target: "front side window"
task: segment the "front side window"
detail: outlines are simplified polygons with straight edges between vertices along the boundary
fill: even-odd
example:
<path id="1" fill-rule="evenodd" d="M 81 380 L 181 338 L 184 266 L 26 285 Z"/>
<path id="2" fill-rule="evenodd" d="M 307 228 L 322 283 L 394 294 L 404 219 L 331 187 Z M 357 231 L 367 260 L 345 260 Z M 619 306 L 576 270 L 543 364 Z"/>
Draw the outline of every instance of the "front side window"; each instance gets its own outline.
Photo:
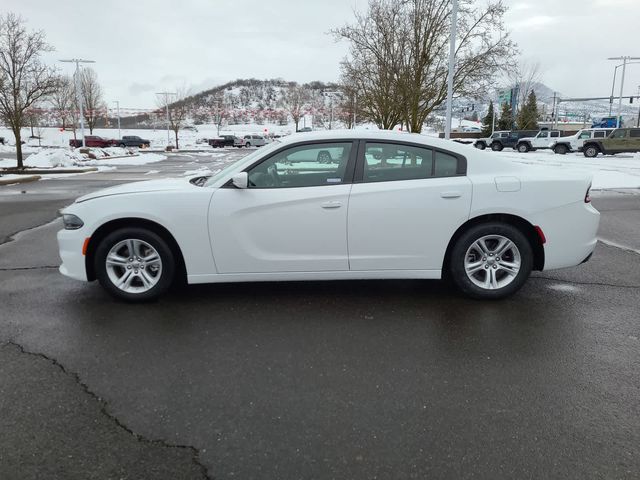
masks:
<path id="1" fill-rule="evenodd" d="M 547 138 L 549 134 L 549 133 L 545 131 L 538 133 L 538 138 Z"/>
<path id="2" fill-rule="evenodd" d="M 249 188 L 284 188 L 322 186 L 340 184 L 346 182 L 347 167 L 352 147 L 352 142 L 340 142 L 338 143 L 329 143 L 295 146 L 277 153 L 271 157 L 248 170 L 249 182 Z"/>
<path id="3" fill-rule="evenodd" d="M 611 138 L 619 139 L 627 137 L 626 136 L 626 131 L 624 130 L 615 130 L 611 136 Z"/>

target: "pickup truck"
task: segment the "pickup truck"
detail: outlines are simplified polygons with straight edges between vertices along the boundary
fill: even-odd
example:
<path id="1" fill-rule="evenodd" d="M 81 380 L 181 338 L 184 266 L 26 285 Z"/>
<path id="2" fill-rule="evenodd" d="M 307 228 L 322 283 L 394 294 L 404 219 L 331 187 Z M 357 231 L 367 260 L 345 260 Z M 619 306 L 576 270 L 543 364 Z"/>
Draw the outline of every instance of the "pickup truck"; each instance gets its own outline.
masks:
<path id="1" fill-rule="evenodd" d="M 98 136 L 86 135 L 84 138 L 86 147 L 91 147 L 104 148 L 114 146 L 116 143 L 116 141 L 112 139 L 108 139 Z M 82 147 L 82 139 L 69 139 L 69 145 L 73 148 L 77 148 Z"/>
<path id="2" fill-rule="evenodd" d="M 527 137 L 523 137 L 518 140 L 514 148 L 515 148 L 521 153 L 525 153 L 529 151 L 534 151 L 540 149 L 547 149 L 551 148 L 557 139 L 560 138 L 560 131 L 556 130 L 540 130 L 535 136 Z"/>
<path id="3" fill-rule="evenodd" d="M 611 155 L 619 153 L 627 153 L 640 152 L 640 128 L 623 128 L 616 129 L 606 138 L 585 140 L 582 150 L 585 157 L 591 158 L 596 157 L 600 152 L 604 155 Z"/>
<path id="4" fill-rule="evenodd" d="M 535 136 L 538 132 L 538 130 L 513 130 L 515 131 L 510 131 L 508 136 L 496 138 L 492 140 L 489 146 L 494 151 L 502 151 L 506 147 L 515 148 L 519 140 L 526 137 L 530 137 Z"/>
<path id="5" fill-rule="evenodd" d="M 570 152 L 582 151 L 582 148 L 585 141 L 592 139 L 605 138 L 609 136 L 614 129 L 606 129 L 591 128 L 579 130 L 576 134 L 570 136 L 560 137 L 551 147 L 554 153 L 563 155 Z"/>
<path id="6" fill-rule="evenodd" d="M 490 137 L 482 138 L 477 139 L 473 144 L 476 148 L 483 150 L 487 148 L 491 144 L 493 139 L 502 138 L 508 138 L 510 131 L 506 131 L 495 131 Z"/>
<path id="7" fill-rule="evenodd" d="M 120 147 L 131 147 L 146 148 L 150 147 L 150 140 L 146 139 L 142 139 L 141 137 L 137 136 L 123 136 L 121 140 L 118 140 L 115 144 Z"/>
<path id="8" fill-rule="evenodd" d="M 236 136 L 232 135 L 222 135 L 221 137 L 209 139 L 209 145 L 214 148 L 235 147 L 239 148 L 244 146 L 245 144 L 244 140 Z"/>

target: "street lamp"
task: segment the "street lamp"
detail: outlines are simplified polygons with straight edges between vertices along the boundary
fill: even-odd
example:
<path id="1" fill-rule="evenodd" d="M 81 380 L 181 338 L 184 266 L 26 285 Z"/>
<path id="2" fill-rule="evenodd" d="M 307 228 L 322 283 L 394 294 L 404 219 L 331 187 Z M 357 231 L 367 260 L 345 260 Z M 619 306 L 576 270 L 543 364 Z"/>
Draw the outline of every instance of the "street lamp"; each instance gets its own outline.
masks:
<path id="1" fill-rule="evenodd" d="M 616 121 L 616 128 L 620 128 L 620 117 L 622 109 L 622 99 L 624 83 L 625 76 L 626 70 L 626 65 L 629 60 L 640 60 L 640 57 L 622 56 L 618 57 L 609 57 L 608 60 L 623 60 L 622 68 L 623 66 L 622 73 L 619 101 L 618 110 Z"/>
<path id="2" fill-rule="evenodd" d="M 341 92 L 337 91 L 326 91 L 322 93 L 324 94 L 322 95 L 327 96 L 330 98 L 330 111 L 329 130 L 333 129 L 332 128 L 333 117 L 334 107 L 334 97 L 336 96 L 340 96 Z"/>
<path id="3" fill-rule="evenodd" d="M 82 91 L 81 93 L 79 73 L 80 69 L 80 63 L 96 63 L 92 60 L 80 59 L 69 59 L 67 60 L 59 60 L 60 62 L 67 63 L 76 63 L 76 70 L 74 75 L 74 79 L 76 94 L 76 99 L 79 106 L 79 111 L 81 131 L 82 146 L 85 146 L 84 127 L 83 104 Z"/>
<path id="4" fill-rule="evenodd" d="M 119 101 L 112 102 L 116 104 L 117 112 L 118 131 L 118 138 L 121 139 L 121 127 L 120 118 Z"/>
<path id="5" fill-rule="evenodd" d="M 449 60 L 448 68 L 447 89 L 446 114 L 445 135 L 445 139 L 450 139 L 451 130 L 453 86 L 454 77 L 455 55 L 455 48 L 456 28 L 458 4 L 457 0 L 452 0 L 451 24 L 450 31 Z"/>
<path id="6" fill-rule="evenodd" d="M 617 71 L 618 68 L 624 65 L 625 64 L 620 64 L 616 66 L 615 65 L 611 92 L 610 99 L 610 103 L 609 116 L 611 116 L 612 112 L 613 99 L 614 93 L 615 83 Z M 640 64 L 640 62 L 629 62 L 626 64 Z"/>
<path id="7" fill-rule="evenodd" d="M 175 92 L 157 92 L 156 95 L 164 95 L 165 97 L 166 116 L 167 126 L 167 140 L 168 146 L 171 142 L 170 137 L 170 130 L 169 109 L 169 103 L 168 99 L 169 95 L 177 95 L 177 93 Z"/>

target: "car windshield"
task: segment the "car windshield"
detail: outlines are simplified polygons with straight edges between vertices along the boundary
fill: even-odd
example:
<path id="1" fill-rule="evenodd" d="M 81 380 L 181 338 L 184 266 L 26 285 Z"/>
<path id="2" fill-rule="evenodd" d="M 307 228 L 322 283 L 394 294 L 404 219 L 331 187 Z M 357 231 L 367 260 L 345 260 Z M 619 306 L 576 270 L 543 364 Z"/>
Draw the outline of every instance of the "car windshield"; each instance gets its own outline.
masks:
<path id="1" fill-rule="evenodd" d="M 246 160 L 253 160 L 271 152 L 279 147 L 281 142 L 277 140 L 275 140 L 268 145 L 259 149 L 220 170 L 212 175 L 204 185 L 205 187 L 210 186 L 217 182 L 221 178 L 229 174 L 237 173 L 242 170 L 242 166 Z"/>

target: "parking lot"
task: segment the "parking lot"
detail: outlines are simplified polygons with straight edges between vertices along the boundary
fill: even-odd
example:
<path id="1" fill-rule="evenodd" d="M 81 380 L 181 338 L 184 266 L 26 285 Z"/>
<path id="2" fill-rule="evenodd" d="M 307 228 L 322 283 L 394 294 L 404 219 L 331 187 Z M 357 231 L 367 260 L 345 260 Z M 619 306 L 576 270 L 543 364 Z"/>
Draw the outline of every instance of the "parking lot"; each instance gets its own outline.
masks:
<path id="1" fill-rule="evenodd" d="M 637 478 L 640 467 L 640 196 L 637 191 L 594 192 L 593 203 L 601 212 L 600 242 L 592 259 L 582 266 L 555 272 L 536 272 L 520 292 L 505 301 L 482 302 L 466 299 L 441 281 L 363 281 L 205 285 L 180 288 L 154 304 L 130 305 L 113 300 L 99 285 L 79 283 L 59 275 L 55 234 L 61 227 L 56 211 L 82 194 L 122 182 L 177 175 L 203 167 L 216 168 L 247 153 L 229 149 L 226 158 L 179 154 L 155 164 L 0 188 L 0 478 L 339 478 Z"/>

